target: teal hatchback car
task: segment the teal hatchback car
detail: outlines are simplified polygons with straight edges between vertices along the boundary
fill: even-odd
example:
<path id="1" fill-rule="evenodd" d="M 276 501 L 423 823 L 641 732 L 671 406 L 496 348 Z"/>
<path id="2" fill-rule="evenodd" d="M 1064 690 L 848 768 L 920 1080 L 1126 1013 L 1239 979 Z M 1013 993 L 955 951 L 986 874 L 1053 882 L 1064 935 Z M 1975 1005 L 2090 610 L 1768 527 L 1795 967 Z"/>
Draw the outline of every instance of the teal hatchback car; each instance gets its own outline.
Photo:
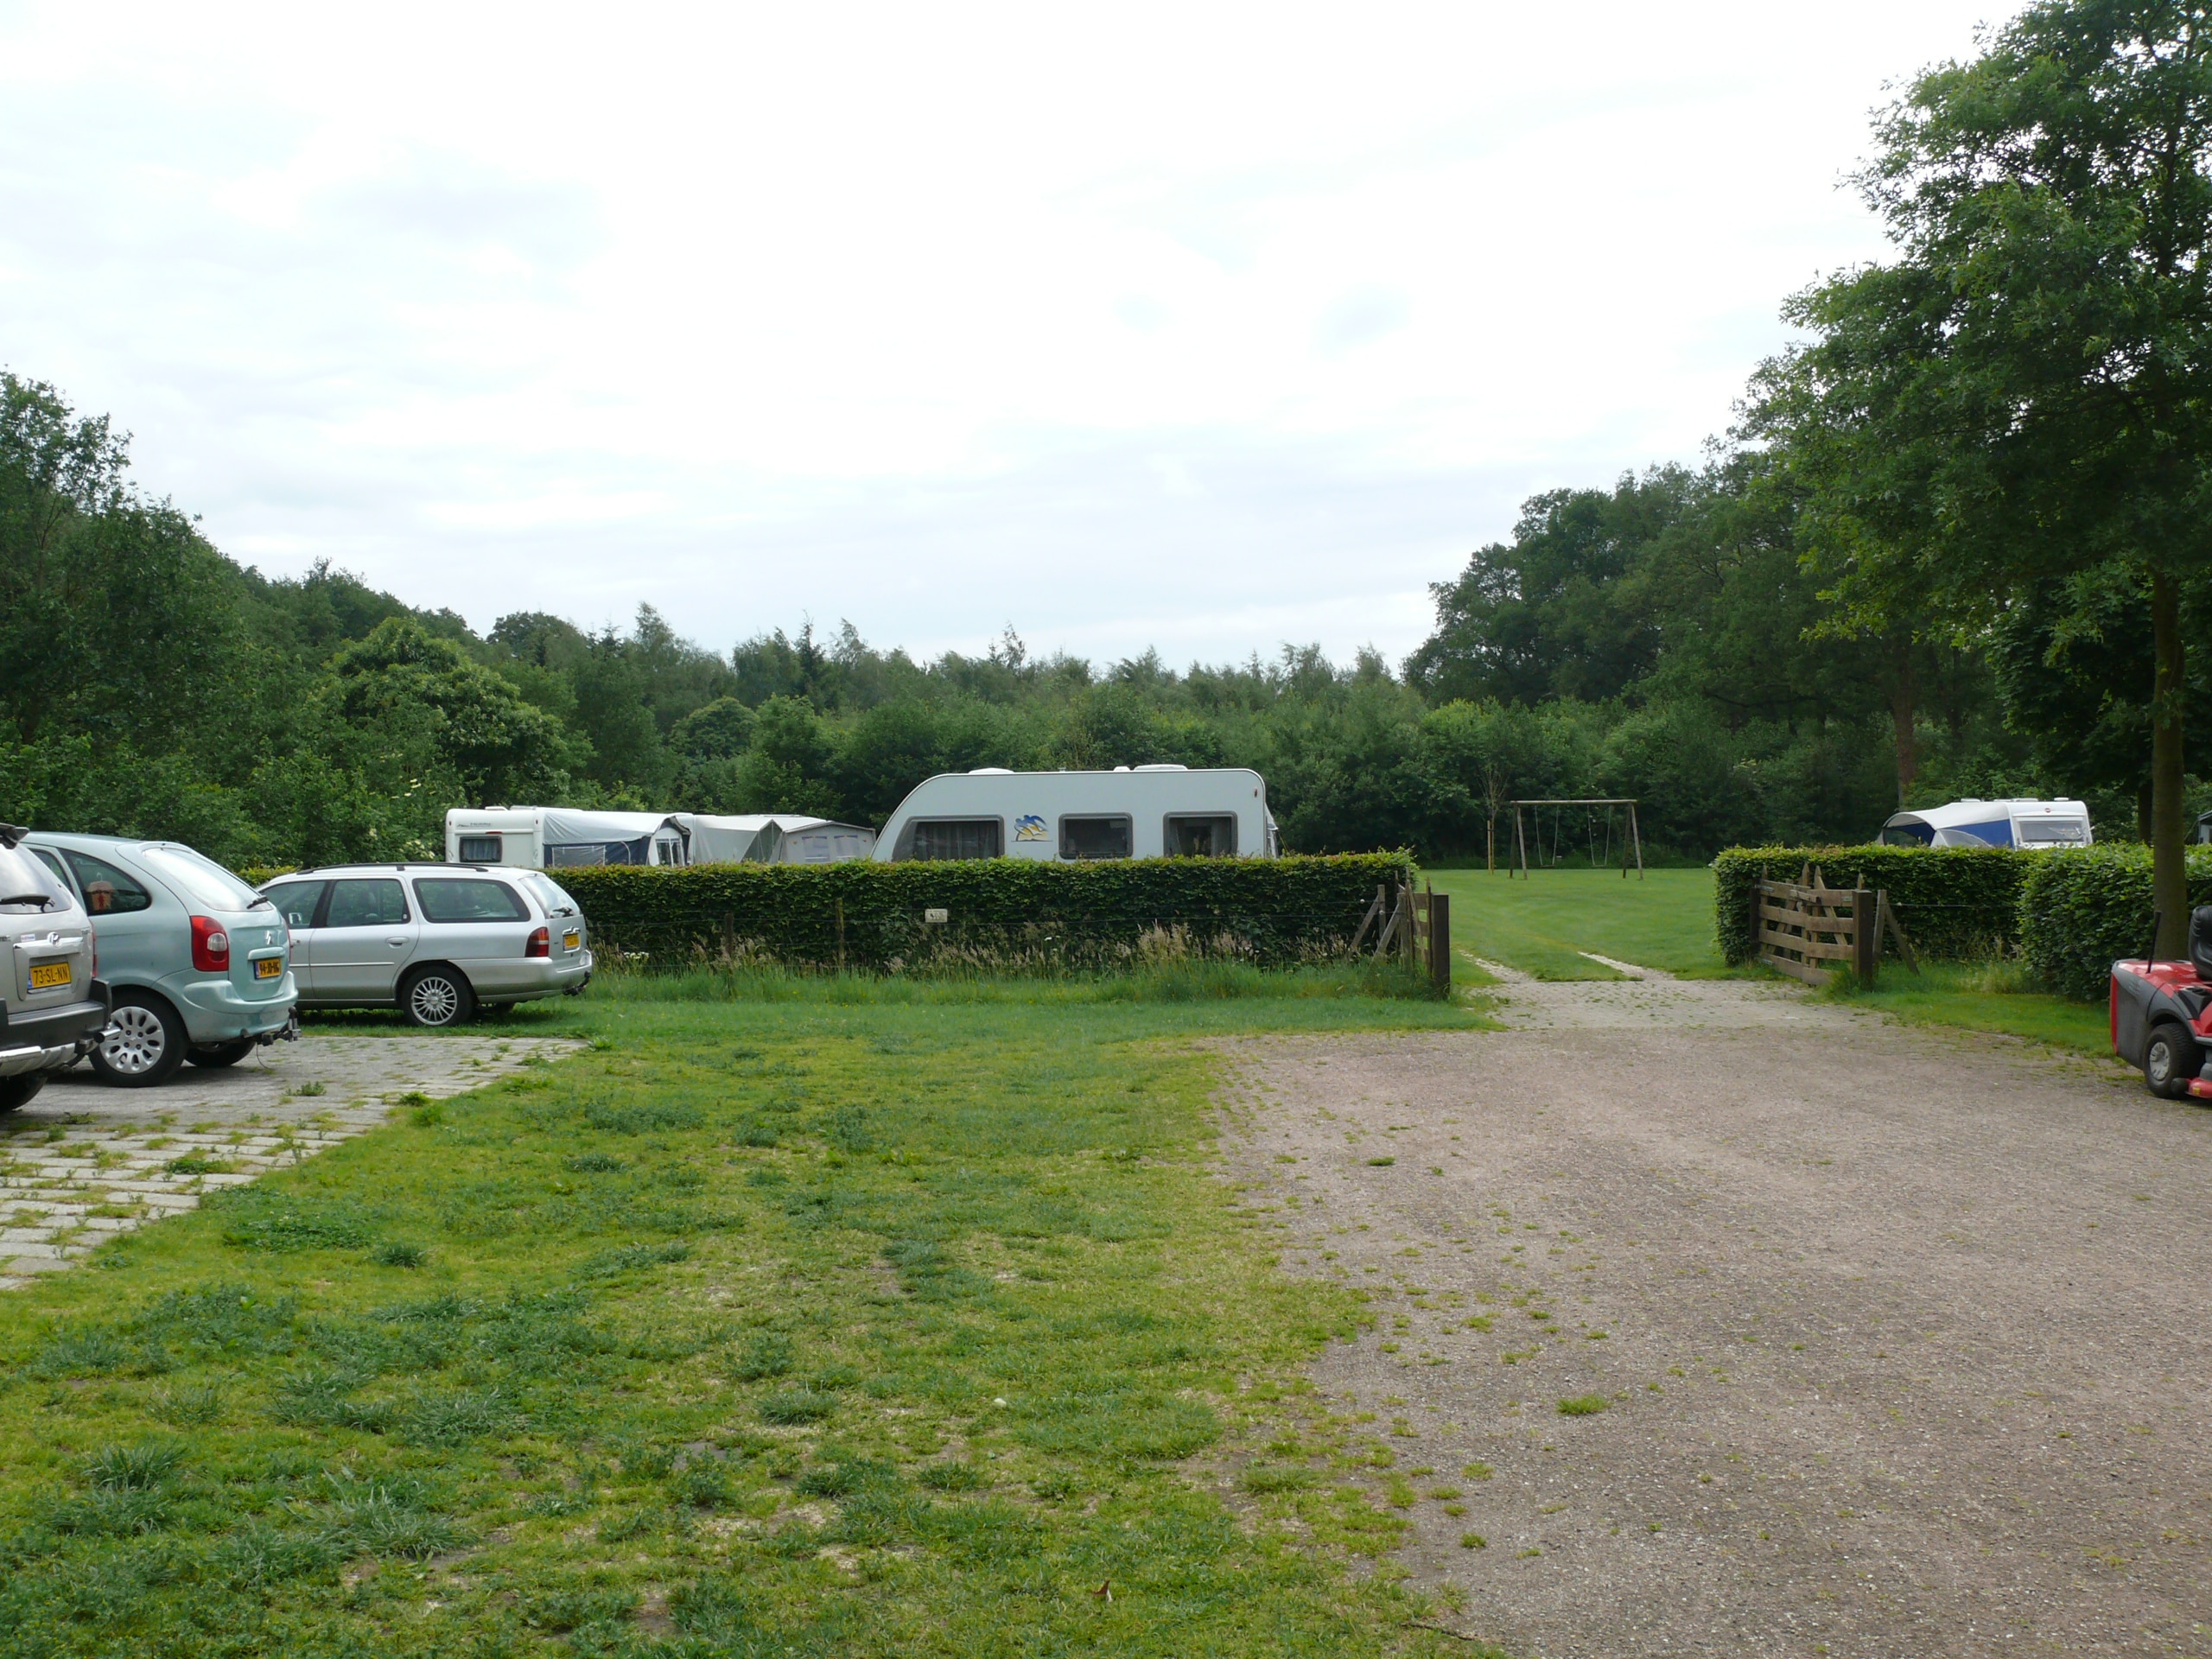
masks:
<path id="1" fill-rule="evenodd" d="M 105 1082 L 141 1087 L 162 1082 L 187 1061 L 205 1068 L 233 1065 L 260 1045 L 296 1034 L 297 988 L 290 969 L 289 931 L 275 906 L 234 874 L 190 848 L 178 842 L 33 831 L 22 842 L 76 895 L 93 925 L 99 977 L 112 988 L 112 1016 L 103 1041 L 88 1058 Z"/>

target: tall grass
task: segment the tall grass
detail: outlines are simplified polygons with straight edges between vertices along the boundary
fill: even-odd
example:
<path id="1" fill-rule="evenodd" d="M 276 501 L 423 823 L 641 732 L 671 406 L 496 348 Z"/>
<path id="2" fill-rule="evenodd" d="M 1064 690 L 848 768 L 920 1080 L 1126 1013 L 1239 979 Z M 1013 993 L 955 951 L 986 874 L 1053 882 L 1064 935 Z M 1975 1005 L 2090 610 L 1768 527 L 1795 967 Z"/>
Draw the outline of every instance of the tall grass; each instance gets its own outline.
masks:
<path id="1" fill-rule="evenodd" d="M 699 962 L 671 969 L 614 962 L 594 976 L 593 992 L 614 1001 L 869 1004 L 907 1005 L 1181 1003 L 1243 1000 L 1362 998 L 1434 1000 L 1440 993 L 1425 974 L 1399 962 L 1360 962 L 1274 969 L 1217 958 L 1189 957 L 1140 963 L 1121 970 L 1084 969 L 1033 963 L 1018 970 L 984 965 L 939 966 L 927 973 L 885 976 L 861 972 L 813 971 L 772 963 Z"/>

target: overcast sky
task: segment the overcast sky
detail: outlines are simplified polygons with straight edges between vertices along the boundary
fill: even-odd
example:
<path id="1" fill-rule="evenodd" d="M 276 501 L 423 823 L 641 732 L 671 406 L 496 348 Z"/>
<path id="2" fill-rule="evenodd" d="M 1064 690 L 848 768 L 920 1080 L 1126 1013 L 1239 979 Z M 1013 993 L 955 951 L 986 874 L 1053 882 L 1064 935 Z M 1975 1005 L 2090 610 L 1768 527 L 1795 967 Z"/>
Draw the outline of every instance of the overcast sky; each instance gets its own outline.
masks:
<path id="1" fill-rule="evenodd" d="M 1888 83 L 1971 48 L 1992 0 L 1732 4 L 935 7 L 16 6 L 0 0 L 0 362 L 130 429 L 143 485 L 198 514 L 218 546 L 274 574 L 328 557 L 416 604 L 454 607 L 480 628 L 519 608 L 622 623 L 645 601 L 712 648 L 810 616 L 919 653 L 979 649 L 1010 623 L 1035 651 L 1221 660 L 1294 640 L 1403 654 L 1427 629 L 1427 585 L 1509 531 L 1524 496 L 1666 460 L 1696 461 L 1758 359 L 1780 345 L 1783 295 L 1883 245 L 1845 177 Z"/>

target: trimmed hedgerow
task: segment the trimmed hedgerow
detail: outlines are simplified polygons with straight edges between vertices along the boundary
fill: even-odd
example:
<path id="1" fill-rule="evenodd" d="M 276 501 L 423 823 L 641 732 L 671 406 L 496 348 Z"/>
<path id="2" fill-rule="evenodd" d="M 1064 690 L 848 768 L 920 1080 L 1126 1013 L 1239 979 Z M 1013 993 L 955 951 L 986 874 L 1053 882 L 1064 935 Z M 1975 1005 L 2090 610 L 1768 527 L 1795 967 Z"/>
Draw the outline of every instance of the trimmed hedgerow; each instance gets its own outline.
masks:
<path id="1" fill-rule="evenodd" d="M 660 964 L 686 964 L 702 959 L 892 970 L 937 960 L 1090 966 L 1124 963 L 1166 940 L 1177 950 L 1280 966 L 1341 956 L 1380 885 L 1412 881 L 1409 854 L 1256 859 L 1151 859 L 1074 863 L 1011 859 L 883 863 L 863 860 L 819 867 L 736 864 L 677 868 L 601 867 L 552 872 L 583 908 L 599 943 Z M 930 909 L 947 912 L 945 924 L 927 921 Z"/>
<path id="2" fill-rule="evenodd" d="M 1936 957 L 1969 957 L 2011 949 L 2018 943 L 2022 884 L 2030 868 L 2058 855 L 2009 849 L 1931 849 L 1862 845 L 1815 848 L 1771 847 L 1728 849 L 1715 859 L 1716 936 L 1726 960 L 1734 964 L 1751 961 L 1757 950 L 1751 910 L 1754 887 L 1759 880 L 1796 880 L 1808 863 L 1819 870 L 1828 887 L 1886 889 L 1894 912 L 1917 950 Z"/>
<path id="3" fill-rule="evenodd" d="M 2037 976 L 2055 991 L 2085 1001 L 2105 996 L 2113 961 L 2140 955 L 2148 943 L 2153 912 L 2151 849 L 2142 845 L 2123 844 L 2038 855 L 2026 874 L 2022 893 L 2020 937 L 2024 956 Z M 2212 902 L 2212 849 L 2191 849 L 2188 861 L 2190 895 L 2193 906 Z"/>

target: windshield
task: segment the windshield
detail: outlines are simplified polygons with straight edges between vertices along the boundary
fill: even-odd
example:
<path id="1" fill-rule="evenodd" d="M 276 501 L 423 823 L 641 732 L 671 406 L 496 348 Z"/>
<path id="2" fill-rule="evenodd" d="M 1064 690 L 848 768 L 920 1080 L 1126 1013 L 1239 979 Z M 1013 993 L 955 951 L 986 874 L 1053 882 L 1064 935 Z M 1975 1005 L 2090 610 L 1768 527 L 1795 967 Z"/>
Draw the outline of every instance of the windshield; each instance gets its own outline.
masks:
<path id="1" fill-rule="evenodd" d="M 522 880 L 549 915 L 574 915 L 577 911 L 575 901 L 565 891 L 548 877 L 531 872 L 522 876 Z"/>
<path id="2" fill-rule="evenodd" d="M 59 905 L 66 908 L 67 901 L 61 887 L 44 865 L 26 849 L 0 847 L 0 905 L 26 906 L 42 910 Z"/>
<path id="3" fill-rule="evenodd" d="M 139 855 L 155 872 L 175 887 L 190 902 L 213 909 L 240 911 L 269 905 L 270 900 L 232 873 L 190 849 L 169 846 L 151 846 L 142 849 Z"/>

